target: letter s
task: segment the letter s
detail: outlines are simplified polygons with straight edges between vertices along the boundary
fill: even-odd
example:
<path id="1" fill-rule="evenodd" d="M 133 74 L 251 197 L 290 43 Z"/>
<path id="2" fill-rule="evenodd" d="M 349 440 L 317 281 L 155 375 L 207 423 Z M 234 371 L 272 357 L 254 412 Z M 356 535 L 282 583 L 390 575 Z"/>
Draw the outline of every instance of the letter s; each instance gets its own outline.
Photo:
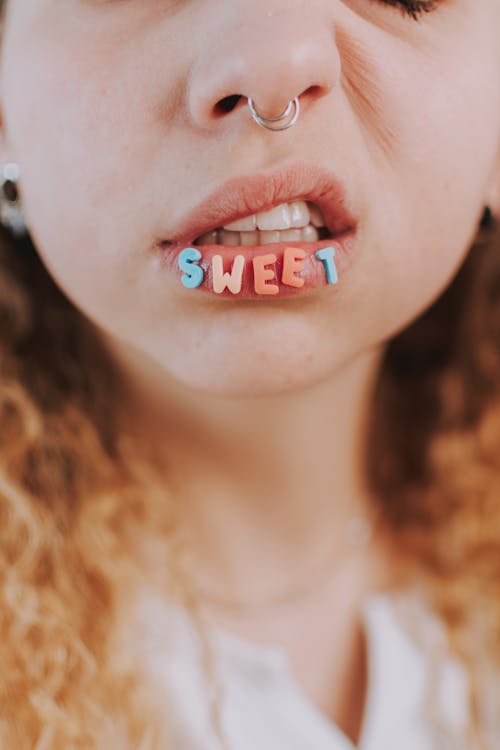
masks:
<path id="1" fill-rule="evenodd" d="M 201 284 L 204 278 L 204 270 L 196 263 L 201 259 L 202 255 L 200 251 L 195 248 L 189 247 L 183 249 L 178 256 L 178 265 L 180 269 L 184 274 L 181 278 L 182 284 L 187 288 L 196 288 Z"/>

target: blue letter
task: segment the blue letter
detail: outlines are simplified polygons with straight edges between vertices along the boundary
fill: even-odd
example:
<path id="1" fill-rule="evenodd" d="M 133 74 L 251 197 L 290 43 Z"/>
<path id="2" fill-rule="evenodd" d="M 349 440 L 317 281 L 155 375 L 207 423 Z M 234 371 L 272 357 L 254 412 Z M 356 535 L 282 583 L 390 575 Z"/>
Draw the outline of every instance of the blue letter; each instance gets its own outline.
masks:
<path id="1" fill-rule="evenodd" d="M 201 259 L 202 255 L 198 249 L 189 247 L 182 250 L 178 257 L 178 263 L 180 270 L 185 272 L 181 279 L 182 284 L 187 288 L 196 288 L 202 283 L 204 276 L 204 270 L 196 262 Z"/>
<path id="2" fill-rule="evenodd" d="M 334 260 L 335 251 L 334 247 L 329 246 L 321 249 L 316 252 L 316 256 L 319 260 L 323 261 L 326 273 L 328 284 L 335 284 L 338 282 L 338 278 L 336 266 Z"/>

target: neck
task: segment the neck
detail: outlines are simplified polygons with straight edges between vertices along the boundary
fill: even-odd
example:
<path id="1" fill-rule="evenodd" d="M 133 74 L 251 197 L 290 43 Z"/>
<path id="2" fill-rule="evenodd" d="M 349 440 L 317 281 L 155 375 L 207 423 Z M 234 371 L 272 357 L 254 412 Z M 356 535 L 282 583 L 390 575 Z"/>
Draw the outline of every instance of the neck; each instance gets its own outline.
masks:
<path id="1" fill-rule="evenodd" d="M 226 398 L 188 391 L 150 363 L 145 366 L 145 358 L 121 347 L 114 349 L 127 376 L 134 431 L 157 448 L 157 460 L 167 467 L 168 481 L 182 505 L 191 551 L 209 587 L 220 590 L 257 592 L 275 590 L 314 565 L 314 561 L 325 559 L 332 544 L 337 544 L 339 560 L 345 555 L 341 534 L 349 520 L 357 516 L 371 517 L 372 503 L 363 479 L 362 452 L 373 380 L 380 362 L 380 348 L 356 357 L 326 381 L 304 390 L 272 397 Z"/>

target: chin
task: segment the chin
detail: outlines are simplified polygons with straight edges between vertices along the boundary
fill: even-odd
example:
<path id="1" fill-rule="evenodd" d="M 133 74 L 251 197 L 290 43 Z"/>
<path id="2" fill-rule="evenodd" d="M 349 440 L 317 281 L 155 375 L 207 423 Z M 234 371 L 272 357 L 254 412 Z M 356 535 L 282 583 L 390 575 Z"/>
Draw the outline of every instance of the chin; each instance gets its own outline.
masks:
<path id="1" fill-rule="evenodd" d="M 283 355 L 278 352 L 260 353 L 254 357 L 234 358 L 227 357 L 224 361 L 205 361 L 201 359 L 196 363 L 193 359 L 177 361 L 174 366 L 169 361 L 169 369 L 173 377 L 186 387 L 207 395 L 232 398 L 239 397 L 263 397 L 297 393 L 312 387 L 330 376 L 332 368 L 326 368 L 324 362 L 319 356 L 315 358 L 297 351 Z"/>

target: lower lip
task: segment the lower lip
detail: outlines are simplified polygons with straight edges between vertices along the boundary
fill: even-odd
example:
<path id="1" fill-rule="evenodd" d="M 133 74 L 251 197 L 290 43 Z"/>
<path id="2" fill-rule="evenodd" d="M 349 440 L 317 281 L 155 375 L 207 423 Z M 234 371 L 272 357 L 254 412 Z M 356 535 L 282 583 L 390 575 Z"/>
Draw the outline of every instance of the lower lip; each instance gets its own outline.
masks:
<path id="1" fill-rule="evenodd" d="M 311 242 L 283 242 L 254 246 L 199 245 L 186 243 L 174 243 L 160 242 L 158 246 L 160 257 L 160 267 L 176 278 L 178 284 L 186 293 L 193 294 L 204 292 L 216 297 L 227 299 L 278 299 L 305 294 L 309 291 L 324 287 L 335 288 L 342 284 L 343 275 L 353 260 L 356 233 L 354 229 L 350 229 L 334 238 Z M 221 256 L 224 272 L 230 273 L 237 255 L 244 255 L 245 261 L 240 292 L 234 293 L 227 287 L 221 292 L 215 292 L 213 288 L 212 257 Z M 187 247 L 196 249 L 202 254 L 197 264 L 204 270 L 204 278 L 200 285 L 194 288 L 186 288 L 181 280 L 184 275 L 178 264 L 178 257 L 182 250 Z M 304 280 L 303 286 L 295 286 L 283 283 L 283 258 L 286 248 L 300 248 L 307 254 L 301 262 L 301 271 L 296 273 L 296 278 Z M 266 284 L 279 288 L 277 293 L 262 293 L 255 290 L 254 268 L 253 260 L 256 256 L 276 255 L 276 261 L 265 267 L 274 271 L 273 277 L 266 281 Z M 325 262 L 316 257 L 317 250 L 333 246 L 336 275 L 336 282 L 329 281 Z"/>

